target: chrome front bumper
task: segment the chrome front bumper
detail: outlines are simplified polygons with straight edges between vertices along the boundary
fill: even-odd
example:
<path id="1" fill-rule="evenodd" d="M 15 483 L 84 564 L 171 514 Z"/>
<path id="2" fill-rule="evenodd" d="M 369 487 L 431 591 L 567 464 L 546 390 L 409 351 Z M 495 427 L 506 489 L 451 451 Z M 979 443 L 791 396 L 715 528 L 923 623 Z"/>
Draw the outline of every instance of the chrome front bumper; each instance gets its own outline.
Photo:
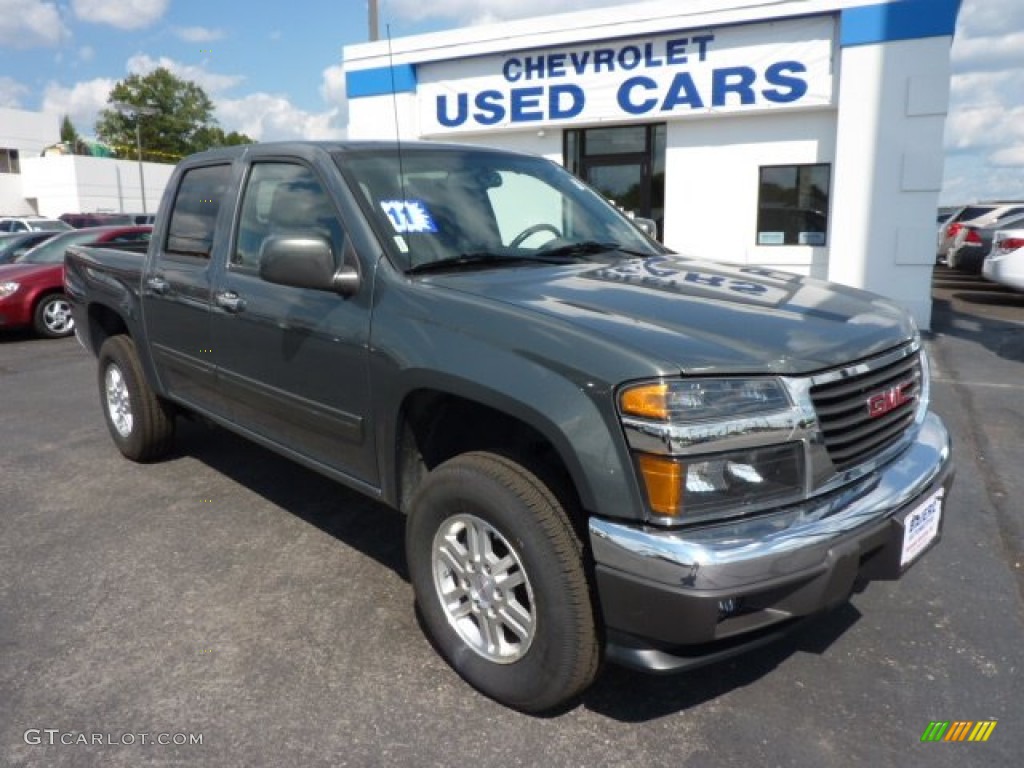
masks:
<path id="1" fill-rule="evenodd" d="M 875 472 L 838 491 L 785 510 L 735 522 L 682 530 L 669 530 L 592 518 L 589 527 L 602 611 L 611 636 L 622 635 L 664 646 L 703 644 L 747 634 L 845 602 L 858 580 L 895 579 L 901 574 L 902 519 L 917 503 L 951 483 L 953 474 L 949 436 L 940 419 L 930 412 L 924 419 L 912 444 L 896 458 Z"/>

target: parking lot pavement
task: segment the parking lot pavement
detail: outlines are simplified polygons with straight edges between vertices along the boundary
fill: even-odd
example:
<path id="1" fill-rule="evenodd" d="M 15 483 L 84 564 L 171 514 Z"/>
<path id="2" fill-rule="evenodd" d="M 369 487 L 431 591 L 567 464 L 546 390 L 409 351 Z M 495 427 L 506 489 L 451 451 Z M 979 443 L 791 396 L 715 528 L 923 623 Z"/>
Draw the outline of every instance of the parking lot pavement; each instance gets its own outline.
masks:
<path id="1" fill-rule="evenodd" d="M 935 363 L 933 401 L 953 433 L 959 474 L 946 505 L 943 541 L 899 582 L 873 584 L 843 607 L 780 643 L 728 663 L 679 676 L 655 678 L 609 667 L 577 706 L 556 717 L 532 718 L 508 711 L 473 692 L 435 655 L 416 622 L 403 560 L 401 516 L 219 430 L 184 422 L 173 458 L 146 467 L 121 460 L 106 433 L 99 410 L 94 363 L 72 340 L 49 342 L 0 334 L 0 404 L 3 414 L 3 448 L 0 452 L 0 766 L 294 766 L 343 765 L 608 766 L 761 765 L 784 766 L 1020 766 L 1024 752 L 1024 650 L 1024 586 L 1021 529 L 1024 308 L 998 306 L 999 317 L 966 313 L 963 297 L 942 296 L 937 282 L 935 336 L 927 343 Z M 921 743 L 930 720 L 999 721 L 987 743 Z M 202 744 L 142 744 L 146 741 L 202 739 Z"/>

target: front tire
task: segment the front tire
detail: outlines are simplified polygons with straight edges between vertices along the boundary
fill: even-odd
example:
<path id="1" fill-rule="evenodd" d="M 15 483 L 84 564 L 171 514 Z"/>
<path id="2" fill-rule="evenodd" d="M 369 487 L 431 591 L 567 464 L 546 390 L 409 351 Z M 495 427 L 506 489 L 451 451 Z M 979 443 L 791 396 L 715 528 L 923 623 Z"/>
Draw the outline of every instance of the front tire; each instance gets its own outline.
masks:
<path id="1" fill-rule="evenodd" d="M 423 622 L 444 658 L 468 683 L 498 702 L 525 712 L 538 713 L 565 704 L 588 687 L 596 675 L 601 657 L 594 610 L 583 562 L 582 545 L 556 496 L 533 474 L 508 458 L 481 452 L 460 455 L 433 469 L 414 498 L 407 524 L 406 547 L 411 581 Z"/>
<path id="2" fill-rule="evenodd" d="M 71 335 L 74 330 L 74 321 L 72 315 L 70 303 L 64 293 L 53 293 L 43 297 L 36 306 L 33 316 L 33 326 L 36 333 L 44 338 L 59 338 Z"/>
<path id="3" fill-rule="evenodd" d="M 105 421 L 114 443 L 125 457 L 138 462 L 146 462 L 158 459 L 167 453 L 172 445 L 175 425 L 173 412 L 170 406 L 156 396 L 144 376 L 134 343 L 127 335 L 116 335 L 107 339 L 101 347 L 98 358 L 99 363 L 98 382 Z"/>

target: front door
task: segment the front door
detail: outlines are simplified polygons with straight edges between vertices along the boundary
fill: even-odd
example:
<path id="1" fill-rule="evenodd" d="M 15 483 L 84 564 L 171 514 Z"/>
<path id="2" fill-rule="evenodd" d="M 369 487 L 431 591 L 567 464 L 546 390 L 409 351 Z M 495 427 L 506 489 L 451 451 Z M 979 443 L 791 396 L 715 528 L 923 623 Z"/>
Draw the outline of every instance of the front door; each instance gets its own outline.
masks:
<path id="1" fill-rule="evenodd" d="M 232 410 L 231 418 L 246 430 L 373 487 L 378 483 L 370 416 L 368 348 L 370 313 L 368 288 L 348 298 L 332 292 L 266 283 L 259 275 L 260 247 L 269 235 L 323 236 L 329 240 L 338 265 L 343 257 L 345 234 L 336 210 L 313 168 L 294 162 L 268 160 L 252 164 L 243 193 L 237 233 L 226 267 L 213 291 L 212 334 L 221 386 Z"/>

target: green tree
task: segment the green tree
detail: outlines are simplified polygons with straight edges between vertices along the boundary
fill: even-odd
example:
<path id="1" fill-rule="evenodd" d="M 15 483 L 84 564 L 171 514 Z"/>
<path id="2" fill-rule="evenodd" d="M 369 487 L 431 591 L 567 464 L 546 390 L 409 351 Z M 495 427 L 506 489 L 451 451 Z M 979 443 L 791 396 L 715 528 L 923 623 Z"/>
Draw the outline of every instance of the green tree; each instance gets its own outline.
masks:
<path id="1" fill-rule="evenodd" d="M 136 125 L 141 142 L 143 159 L 159 162 L 174 162 L 186 155 L 225 143 L 230 136 L 237 140 L 232 143 L 252 143 L 252 139 L 236 133 L 225 135 L 213 115 L 214 105 L 203 89 L 195 83 L 178 77 L 162 66 L 145 76 L 134 74 L 115 84 L 108 98 L 109 108 L 101 112 L 96 124 L 96 133 L 101 140 L 115 148 L 120 157 L 136 157 Z M 134 111 L 118 109 L 115 104 L 131 105 L 154 113 L 140 115 Z"/>
<path id="2" fill-rule="evenodd" d="M 65 114 L 62 119 L 60 131 L 60 137 L 61 141 L 73 145 L 79 140 L 78 134 L 69 116 Z"/>
<path id="3" fill-rule="evenodd" d="M 78 155 L 89 154 L 88 148 L 74 126 L 73 123 L 68 115 L 64 115 L 62 119 L 60 131 L 60 138 L 61 142 L 67 145 L 72 153 Z"/>

